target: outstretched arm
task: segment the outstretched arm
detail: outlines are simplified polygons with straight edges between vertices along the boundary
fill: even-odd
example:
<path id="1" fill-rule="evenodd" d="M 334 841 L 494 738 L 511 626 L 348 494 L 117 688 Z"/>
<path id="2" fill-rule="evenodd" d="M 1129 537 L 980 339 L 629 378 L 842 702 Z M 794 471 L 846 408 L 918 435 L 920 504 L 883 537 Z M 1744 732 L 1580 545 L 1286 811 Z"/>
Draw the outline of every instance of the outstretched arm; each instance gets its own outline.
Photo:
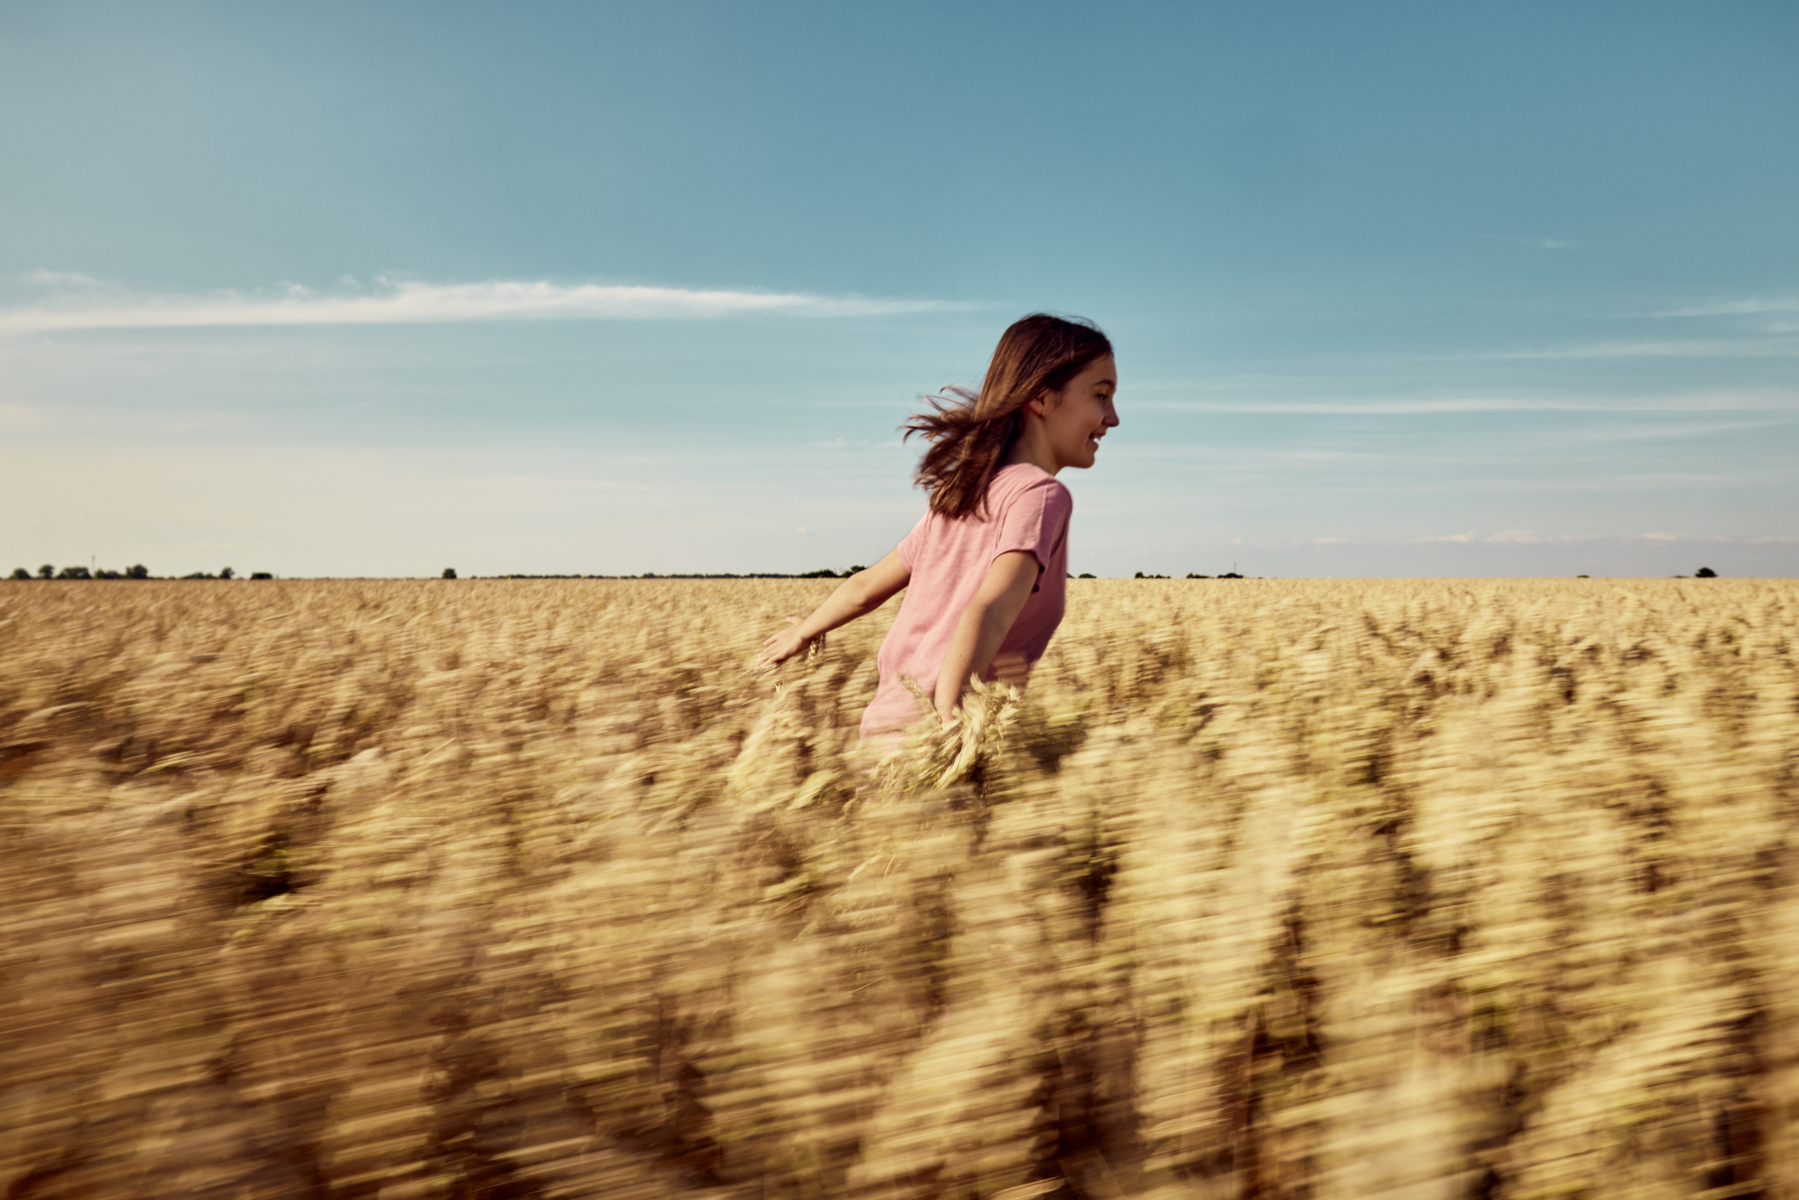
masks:
<path id="1" fill-rule="evenodd" d="M 963 611 L 938 674 L 934 698 L 936 711 L 945 723 L 949 723 L 970 677 L 985 674 L 1029 597 L 1042 568 L 1034 555 L 1026 551 L 1008 551 L 995 559 L 974 598 Z"/>
<path id="2" fill-rule="evenodd" d="M 911 572 L 895 550 L 873 566 L 856 573 L 846 580 L 809 616 L 767 639 L 757 659 L 758 666 L 773 666 L 792 656 L 817 637 L 876 609 L 908 584 Z"/>

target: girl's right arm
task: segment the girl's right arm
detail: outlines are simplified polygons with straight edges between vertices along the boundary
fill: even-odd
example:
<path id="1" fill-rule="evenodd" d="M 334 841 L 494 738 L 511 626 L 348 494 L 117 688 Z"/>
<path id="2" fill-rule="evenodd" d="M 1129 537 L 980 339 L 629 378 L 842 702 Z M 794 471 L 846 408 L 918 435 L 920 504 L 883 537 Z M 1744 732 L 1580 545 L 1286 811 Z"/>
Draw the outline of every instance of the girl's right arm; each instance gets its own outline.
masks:
<path id="1" fill-rule="evenodd" d="M 949 725 L 970 677 L 985 677 L 1006 637 L 1032 593 L 1042 569 L 1033 552 L 1016 550 L 1003 553 L 994 560 L 976 594 L 961 614 L 938 674 L 933 698 L 937 713 L 945 725 Z"/>
<path id="2" fill-rule="evenodd" d="M 774 666 L 796 653 L 822 634 L 875 610 L 909 584 L 910 571 L 896 551 L 891 552 L 876 564 L 853 575 L 842 583 L 811 615 L 767 639 L 757 659 L 757 666 Z"/>

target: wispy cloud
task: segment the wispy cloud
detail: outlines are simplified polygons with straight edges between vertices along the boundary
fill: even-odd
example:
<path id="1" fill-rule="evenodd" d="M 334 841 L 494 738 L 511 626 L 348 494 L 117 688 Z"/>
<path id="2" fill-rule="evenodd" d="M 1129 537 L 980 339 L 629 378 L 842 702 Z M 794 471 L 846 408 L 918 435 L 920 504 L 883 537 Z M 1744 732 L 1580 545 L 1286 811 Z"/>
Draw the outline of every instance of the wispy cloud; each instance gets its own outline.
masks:
<path id="1" fill-rule="evenodd" d="M 1606 342 L 1558 348 L 1493 352 L 1469 357 L 1492 359 L 1582 360 L 1637 358 L 1775 358 L 1799 356 L 1799 342 L 1791 339 L 1738 339 L 1691 339 L 1624 342 Z"/>
<path id="2" fill-rule="evenodd" d="M 24 283 L 39 286 L 82 287 L 96 286 L 99 281 L 85 274 L 38 269 L 26 273 L 21 277 Z"/>
<path id="3" fill-rule="evenodd" d="M 1717 302 L 1656 311 L 1648 314 L 1653 317 L 1699 317 L 1794 312 L 1799 311 L 1799 297 L 1781 298 L 1752 298 L 1733 301 Z"/>
<path id="4" fill-rule="evenodd" d="M 1794 422 L 1795 417 L 1790 415 L 1770 420 L 1699 423 L 1695 422 L 1646 425 L 1628 425 L 1616 422 L 1590 428 L 1562 431 L 1558 436 L 1568 441 L 1608 443 L 1678 439 L 1692 439 L 1757 430 L 1781 428 Z"/>
<path id="5" fill-rule="evenodd" d="M 1693 393 L 1665 396 L 1541 395 L 1433 397 L 1394 399 L 1295 400 L 1282 398 L 1156 399 L 1135 407 L 1148 407 L 1158 411 L 1369 416 L 1548 411 L 1619 413 L 1650 412 L 1670 413 L 1756 411 L 1788 411 L 1799 407 L 1799 391 L 1771 389 Z"/>
<path id="6" fill-rule="evenodd" d="M 1434 398 L 1411 400 L 1388 400 L 1300 401 L 1280 399 L 1220 400 L 1174 400 L 1149 402 L 1157 410 L 1195 412 L 1342 415 L 1420 415 L 1448 413 L 1525 410 L 1571 407 L 1566 403 L 1541 399 L 1469 398 Z"/>
<path id="7" fill-rule="evenodd" d="M 1475 236 L 1488 240 L 1546 250 L 1560 250 L 1579 248 L 1579 243 L 1565 239 L 1534 236 L 1514 236 L 1482 233 Z"/>
<path id="8" fill-rule="evenodd" d="M 38 333 L 87 329 L 418 324 L 505 320 L 689 320 L 760 314 L 812 317 L 857 317 L 943 311 L 962 306 L 942 302 L 788 293 L 589 284 L 565 285 L 544 281 L 496 281 L 460 284 L 379 281 L 379 291 L 316 293 L 293 283 L 259 293 L 230 292 L 204 296 L 123 294 L 108 290 L 98 294 L 85 287 L 77 294 L 61 294 L 38 305 L 0 310 L 0 333 Z M 75 284 L 75 279 L 41 271 L 34 282 L 63 288 Z"/>
<path id="9" fill-rule="evenodd" d="M 1501 531 L 1482 538 L 1470 533 L 1407 539 L 1406 544 L 1481 543 L 1509 545 L 1545 545 L 1564 544 L 1618 545 L 1642 542 L 1687 542 L 1704 541 L 1752 545 L 1799 544 L 1799 536 L 1777 535 L 1742 536 L 1724 535 L 1689 535 L 1672 532 L 1654 532 L 1632 535 L 1602 534 L 1561 534 L 1547 535 L 1525 530 Z M 1377 540 L 1371 544 L 1387 544 Z"/>

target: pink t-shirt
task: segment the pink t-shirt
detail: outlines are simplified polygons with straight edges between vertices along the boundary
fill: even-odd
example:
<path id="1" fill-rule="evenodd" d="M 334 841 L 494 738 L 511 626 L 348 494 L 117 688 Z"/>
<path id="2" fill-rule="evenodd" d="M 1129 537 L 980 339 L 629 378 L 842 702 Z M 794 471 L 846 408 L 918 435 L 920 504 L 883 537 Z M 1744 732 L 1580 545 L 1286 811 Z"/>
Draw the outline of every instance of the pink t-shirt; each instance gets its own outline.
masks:
<path id="1" fill-rule="evenodd" d="M 902 729 L 923 715 L 918 702 L 903 680 L 914 679 L 927 696 L 934 694 L 938 673 L 960 619 L 997 557 L 1012 550 L 1033 553 L 1040 567 L 1037 583 L 995 657 L 995 665 L 1022 660 L 1026 670 L 1041 657 L 1064 614 L 1068 523 L 1073 506 L 1069 491 L 1035 464 L 1019 463 L 1003 467 L 989 483 L 984 510 L 958 520 L 928 511 L 897 549 L 911 573 L 901 608 L 878 653 L 879 686 L 861 721 L 862 738 Z"/>

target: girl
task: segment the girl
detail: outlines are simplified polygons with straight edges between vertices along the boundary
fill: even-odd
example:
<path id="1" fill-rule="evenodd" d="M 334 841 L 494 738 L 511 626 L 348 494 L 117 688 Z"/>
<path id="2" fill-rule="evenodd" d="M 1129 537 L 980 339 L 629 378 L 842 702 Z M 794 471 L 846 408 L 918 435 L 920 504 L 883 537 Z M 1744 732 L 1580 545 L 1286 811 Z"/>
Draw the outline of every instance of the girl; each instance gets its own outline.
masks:
<path id="1" fill-rule="evenodd" d="M 861 722 L 862 739 L 896 734 L 919 717 L 918 707 L 904 680 L 914 679 L 949 725 L 971 676 L 1022 684 L 1045 650 L 1064 613 L 1068 523 L 1073 502 L 1056 476 L 1065 467 L 1092 467 L 1100 439 L 1119 423 L 1113 403 L 1117 375 L 1111 345 L 1100 329 L 1088 323 L 1034 313 L 1010 326 L 999 341 L 977 396 L 954 388 L 955 398 L 907 421 L 906 436 L 921 433 L 929 444 L 915 476 L 929 494 L 929 510 L 893 553 L 843 582 L 811 615 L 767 639 L 757 661 L 766 667 L 780 663 L 821 635 L 875 609 L 903 588 L 907 595 L 878 655 L 879 687 Z"/>

